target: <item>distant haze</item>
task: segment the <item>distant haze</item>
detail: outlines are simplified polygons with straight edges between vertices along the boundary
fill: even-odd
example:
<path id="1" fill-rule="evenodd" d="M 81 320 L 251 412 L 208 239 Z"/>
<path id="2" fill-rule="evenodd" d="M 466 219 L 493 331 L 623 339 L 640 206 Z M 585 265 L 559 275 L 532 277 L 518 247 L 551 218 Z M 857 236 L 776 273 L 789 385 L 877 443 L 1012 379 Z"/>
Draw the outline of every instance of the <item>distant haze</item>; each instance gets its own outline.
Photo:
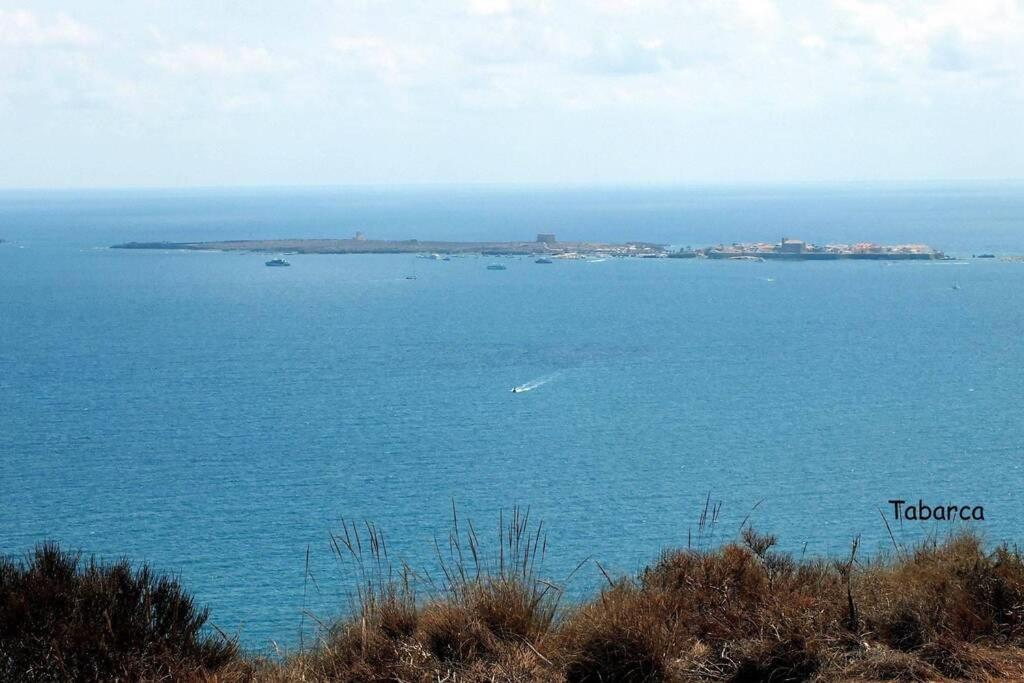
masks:
<path id="1" fill-rule="evenodd" d="M 1024 178 L 1024 0 L 869 1 L 701 0 L 497 0 L 388 2 L 311 0 L 283 3 L 216 2 L 0 0 L 0 188 L 465 183 L 626 184 Z"/>

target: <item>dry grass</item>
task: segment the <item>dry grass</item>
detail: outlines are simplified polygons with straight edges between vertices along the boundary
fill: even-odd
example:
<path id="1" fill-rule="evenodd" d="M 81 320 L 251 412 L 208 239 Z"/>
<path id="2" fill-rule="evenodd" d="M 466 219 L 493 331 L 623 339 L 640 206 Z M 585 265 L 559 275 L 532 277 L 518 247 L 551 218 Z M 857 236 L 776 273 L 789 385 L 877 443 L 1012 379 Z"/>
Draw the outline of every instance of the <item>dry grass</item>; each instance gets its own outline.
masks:
<path id="1" fill-rule="evenodd" d="M 383 534 L 375 526 L 346 524 L 331 540 L 335 553 L 354 570 L 358 586 L 348 618 L 323 631 L 316 644 L 279 661 L 237 656 L 228 644 L 197 640 L 197 614 L 181 632 L 188 644 L 176 643 L 176 670 L 149 646 L 134 649 L 146 656 L 99 655 L 95 649 L 63 650 L 62 661 L 73 662 L 77 676 L 47 663 L 48 679 L 93 678 L 90 657 L 99 657 L 104 670 L 125 679 L 198 678 L 221 681 L 433 681 L 603 681 L 875 681 L 1024 680 L 1024 561 L 1015 548 L 987 549 L 978 537 L 964 533 L 885 556 L 862 560 L 855 541 L 847 558 L 838 561 L 800 560 L 774 550 L 776 539 L 745 529 L 738 540 L 719 545 L 709 542 L 665 554 L 637 577 L 607 577 L 605 588 L 583 604 L 563 605 L 561 584 L 542 578 L 546 543 L 542 524 L 530 523 L 529 514 L 517 510 L 499 524 L 497 546 L 485 550 L 475 529 L 454 515 L 449 538 L 435 544 L 440 570 L 434 578 L 391 561 Z M 10 628 L 0 643 L 8 677 L 24 678 L 26 662 L 48 662 L 46 645 L 23 638 L 19 658 L 12 658 Z M 76 623 L 103 623 L 102 609 L 80 610 Z M 99 593 L 104 601 L 115 599 L 109 591 Z"/>
<path id="2" fill-rule="evenodd" d="M 798 560 L 774 550 L 775 539 L 745 528 L 738 540 L 715 547 L 710 543 L 667 553 L 637 577 L 612 578 L 594 599 L 578 605 L 560 605 L 561 588 L 538 577 L 539 563 L 522 563 L 543 541 L 539 528 L 528 532 L 521 519 L 500 537 L 507 550 L 510 538 L 519 538 L 519 549 L 502 557 L 495 572 L 482 565 L 476 532 L 459 535 L 457 518 L 443 572 L 446 582 L 426 600 L 412 600 L 410 584 L 422 581 L 403 568 L 401 586 L 385 581 L 361 596 L 359 616 L 339 626 L 316 648 L 254 673 L 254 678 L 271 680 L 414 681 L 735 681 L 1024 680 L 1024 563 L 1017 551 L 1004 546 L 988 552 L 978 537 L 967 533 L 927 542 L 910 551 L 863 561 L 855 541 L 845 560 Z"/>

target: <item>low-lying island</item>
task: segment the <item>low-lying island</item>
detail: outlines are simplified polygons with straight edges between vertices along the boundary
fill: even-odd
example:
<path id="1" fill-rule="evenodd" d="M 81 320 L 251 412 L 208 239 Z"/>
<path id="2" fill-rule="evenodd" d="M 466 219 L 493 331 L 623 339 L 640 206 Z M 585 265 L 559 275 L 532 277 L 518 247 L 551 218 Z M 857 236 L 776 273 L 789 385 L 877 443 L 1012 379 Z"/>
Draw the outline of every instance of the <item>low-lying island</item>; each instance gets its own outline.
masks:
<path id="1" fill-rule="evenodd" d="M 347 239 L 295 239 L 239 240 L 197 242 L 131 242 L 112 246 L 121 249 L 247 251 L 253 252 L 319 254 L 442 254 L 525 255 L 566 255 L 570 254 L 616 256 L 660 256 L 669 253 L 664 245 L 644 242 L 617 244 L 594 242 L 556 242 L 553 235 L 540 235 L 536 241 L 487 242 L 418 240 L 372 240 L 358 236 Z"/>
<path id="2" fill-rule="evenodd" d="M 570 242 L 556 241 L 553 234 L 540 234 L 535 241 L 478 242 L 473 241 L 401 240 L 370 240 L 358 233 L 352 238 L 237 240 L 190 242 L 131 242 L 112 246 L 119 249 L 237 251 L 268 253 L 321 254 L 428 254 L 439 255 L 548 256 L 556 258 L 614 257 L 731 259 L 748 261 L 779 260 L 944 260 L 952 258 L 925 244 L 907 244 L 885 245 L 870 242 L 818 245 L 785 237 L 777 243 L 755 242 L 724 244 L 695 249 L 670 250 L 666 245 L 648 242 L 607 243 L 582 241 Z"/>

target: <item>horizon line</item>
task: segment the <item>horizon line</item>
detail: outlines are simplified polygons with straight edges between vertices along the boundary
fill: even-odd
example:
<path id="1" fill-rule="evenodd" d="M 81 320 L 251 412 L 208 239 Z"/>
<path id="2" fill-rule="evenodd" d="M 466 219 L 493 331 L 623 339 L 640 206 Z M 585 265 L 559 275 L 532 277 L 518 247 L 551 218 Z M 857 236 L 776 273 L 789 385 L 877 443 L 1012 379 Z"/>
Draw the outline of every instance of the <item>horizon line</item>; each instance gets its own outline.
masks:
<path id="1" fill-rule="evenodd" d="M 1016 178 L 879 179 L 732 180 L 672 181 L 643 182 L 611 181 L 548 182 L 544 181 L 433 181 L 326 183 L 263 183 L 172 185 L 33 185 L 0 187 L 0 194 L 43 192 L 173 192 L 317 190 L 389 190 L 456 189 L 481 190 L 494 189 L 568 190 L 583 189 L 634 190 L 724 188 L 742 187 L 746 188 L 908 186 L 919 185 L 942 186 L 970 185 L 983 186 L 1024 184 L 1024 177 Z"/>

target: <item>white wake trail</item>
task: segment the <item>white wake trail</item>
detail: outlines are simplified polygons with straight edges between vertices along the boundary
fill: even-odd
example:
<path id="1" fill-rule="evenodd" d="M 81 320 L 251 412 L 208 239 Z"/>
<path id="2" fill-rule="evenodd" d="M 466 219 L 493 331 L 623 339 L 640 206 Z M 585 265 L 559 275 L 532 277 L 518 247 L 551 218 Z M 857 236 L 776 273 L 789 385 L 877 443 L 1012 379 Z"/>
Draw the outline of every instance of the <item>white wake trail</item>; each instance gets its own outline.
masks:
<path id="1" fill-rule="evenodd" d="M 538 378 L 517 386 L 512 389 L 512 393 L 522 393 L 530 391 L 546 384 L 556 378 L 561 373 L 554 373 Z"/>

